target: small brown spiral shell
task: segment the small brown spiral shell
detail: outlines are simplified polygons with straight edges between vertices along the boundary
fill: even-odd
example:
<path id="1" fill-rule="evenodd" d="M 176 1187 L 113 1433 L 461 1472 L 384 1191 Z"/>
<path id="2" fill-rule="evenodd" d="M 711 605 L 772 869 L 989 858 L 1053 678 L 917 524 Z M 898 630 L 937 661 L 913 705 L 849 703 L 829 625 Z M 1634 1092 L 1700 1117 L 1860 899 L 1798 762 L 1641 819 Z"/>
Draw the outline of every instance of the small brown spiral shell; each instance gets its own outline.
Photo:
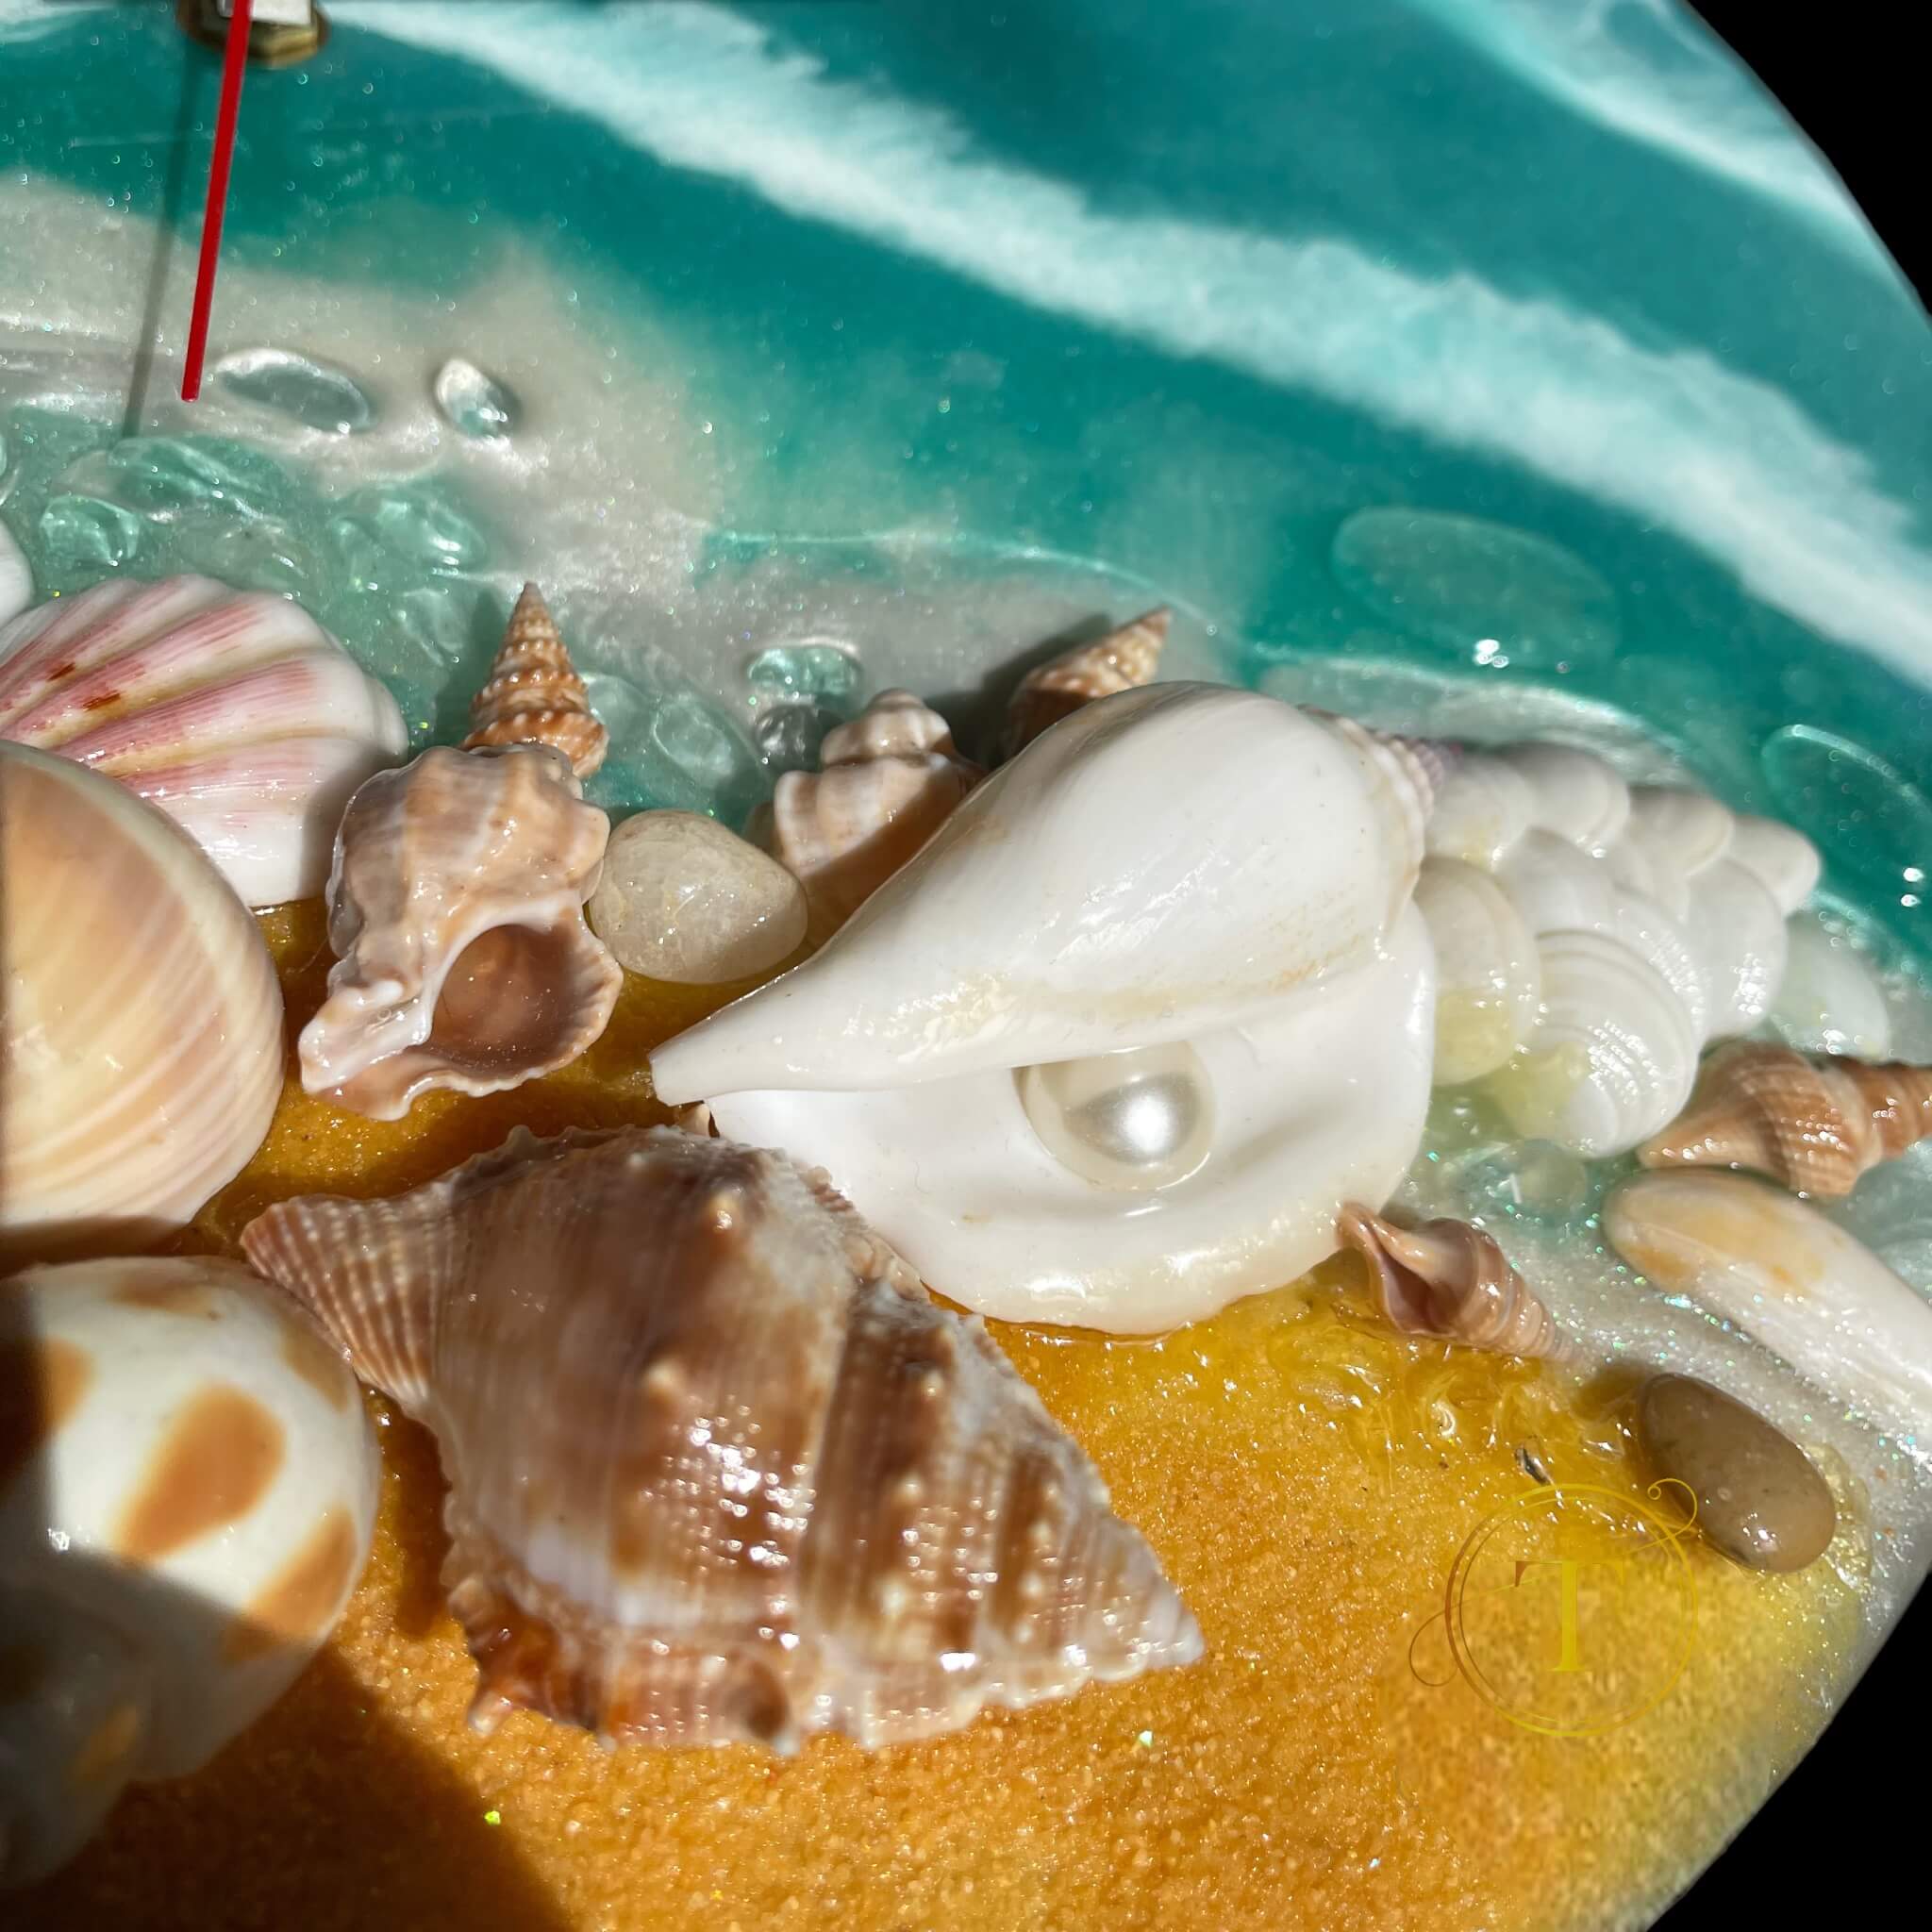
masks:
<path id="1" fill-rule="evenodd" d="M 1896 1062 L 1873 1063 L 1843 1056 L 1810 1057 L 1783 1046 L 1747 1041 L 1722 1049 L 1707 1059 L 1690 1103 L 1674 1122 L 1637 1151 L 1643 1167 L 1732 1166 L 1763 1173 L 1796 1192 L 1827 1197 L 1847 1196 L 1862 1174 L 1932 1134 L 1932 1069 Z"/>
<path id="2" fill-rule="evenodd" d="M 489 680 L 472 702 L 473 729 L 461 743 L 465 749 L 540 742 L 564 753 L 579 779 L 592 774 L 605 762 L 608 733 L 591 709 L 586 689 L 536 583 L 525 583 L 513 609 Z"/>
<path id="3" fill-rule="evenodd" d="M 1077 646 L 1028 673 L 1017 687 L 1009 705 L 1006 750 L 1013 756 L 1047 728 L 1091 700 L 1152 682 L 1171 626 L 1172 611 L 1163 606 L 1088 644 Z"/>
<path id="4" fill-rule="evenodd" d="M 1337 1237 L 1366 1260 L 1379 1310 L 1400 1332 L 1435 1336 L 1471 1347 L 1525 1357 L 1560 1358 L 1570 1352 L 1549 1311 L 1510 1263 L 1491 1235 L 1462 1221 L 1438 1218 L 1415 1229 L 1402 1228 L 1357 1204 L 1347 1204 L 1337 1220 Z"/>

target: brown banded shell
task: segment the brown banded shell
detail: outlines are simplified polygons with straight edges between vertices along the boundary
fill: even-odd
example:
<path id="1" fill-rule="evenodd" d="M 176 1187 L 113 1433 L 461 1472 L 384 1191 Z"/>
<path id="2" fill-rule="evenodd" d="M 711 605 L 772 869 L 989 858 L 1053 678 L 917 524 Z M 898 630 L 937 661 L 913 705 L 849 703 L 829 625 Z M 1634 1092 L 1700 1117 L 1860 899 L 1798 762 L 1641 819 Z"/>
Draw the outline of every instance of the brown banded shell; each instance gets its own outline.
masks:
<path id="1" fill-rule="evenodd" d="M 770 831 L 773 853 L 805 886 L 813 940 L 824 941 L 918 851 L 986 773 L 958 755 L 946 721 L 908 691 L 894 690 L 878 694 L 858 718 L 827 734 L 821 751 L 822 771 L 785 773 L 774 787 Z"/>
<path id="2" fill-rule="evenodd" d="M 352 800 L 338 834 L 330 891 L 329 940 L 339 958 L 328 977 L 328 997 L 299 1036 L 303 1087 L 373 1119 L 399 1119 L 423 1092 L 441 1088 L 477 1095 L 508 1089 L 570 1063 L 603 1033 L 623 985 L 623 970 L 585 924 L 582 907 L 597 885 L 608 832 L 606 814 L 581 799 L 581 786 L 558 750 L 529 744 L 469 751 L 439 746 L 363 785 Z"/>
<path id="3" fill-rule="evenodd" d="M 547 744 L 565 755 L 578 778 L 588 778 L 602 766 L 608 750 L 608 733 L 591 709 L 586 688 L 536 583 L 525 583 L 513 609 L 489 680 L 472 703 L 473 730 L 462 742 L 465 749 L 522 743 Z"/>
<path id="4" fill-rule="evenodd" d="M 481 1670 L 473 1720 L 485 1725 L 523 1706 L 615 1740 L 791 1747 L 802 1735 L 836 1730 L 869 1747 L 958 1728 L 987 1705 L 1016 1707 L 1199 1656 L 1200 1634 L 1140 1535 L 1113 1515 L 1098 1475 L 975 1321 L 945 1311 L 846 1204 L 777 1156 L 668 1128 L 534 1138 L 520 1130 L 501 1149 L 392 1201 L 303 1198 L 268 1210 L 242 1236 L 251 1262 L 306 1303 L 367 1377 L 436 1432 L 450 1487 L 445 1585 Z"/>
<path id="5" fill-rule="evenodd" d="M 1873 1063 L 1840 1056 L 1809 1057 L 1784 1046 L 1746 1041 L 1722 1049 L 1706 1062 L 1690 1103 L 1675 1121 L 1637 1151 L 1643 1167 L 1731 1166 L 1761 1172 L 1795 1191 L 1827 1197 L 1849 1195 L 1862 1174 L 1932 1134 L 1932 1069 L 1901 1063 Z"/>
<path id="6" fill-rule="evenodd" d="M 1016 689 L 1009 703 L 1006 747 L 1008 756 L 1014 755 L 1043 731 L 1091 700 L 1152 682 L 1171 626 L 1172 611 L 1164 607 L 1150 611 L 1091 643 L 1077 646 L 1027 673 Z"/>
<path id="7" fill-rule="evenodd" d="M 1337 1220 L 1337 1237 L 1366 1261 L 1378 1307 L 1394 1327 L 1405 1333 L 1435 1336 L 1474 1348 L 1528 1357 L 1558 1358 L 1569 1351 L 1549 1311 L 1509 1262 L 1492 1235 L 1453 1218 L 1433 1220 L 1413 1230 L 1398 1226 L 1357 1204 L 1349 1204 Z"/>

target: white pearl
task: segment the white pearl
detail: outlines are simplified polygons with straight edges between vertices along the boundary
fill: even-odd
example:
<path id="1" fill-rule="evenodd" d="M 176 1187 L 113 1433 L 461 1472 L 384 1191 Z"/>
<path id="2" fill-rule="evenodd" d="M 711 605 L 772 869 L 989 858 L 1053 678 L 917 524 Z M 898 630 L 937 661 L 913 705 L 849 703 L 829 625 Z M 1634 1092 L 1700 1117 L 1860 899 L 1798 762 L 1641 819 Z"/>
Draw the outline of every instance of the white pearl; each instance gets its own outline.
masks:
<path id="1" fill-rule="evenodd" d="M 1042 1145 L 1069 1170 L 1103 1188 L 1151 1191 L 1186 1178 L 1204 1164 L 1212 1142 L 1214 1113 L 1211 1088 L 1199 1055 L 1185 1041 L 1019 1069 L 1015 1075 L 1023 1107 Z"/>

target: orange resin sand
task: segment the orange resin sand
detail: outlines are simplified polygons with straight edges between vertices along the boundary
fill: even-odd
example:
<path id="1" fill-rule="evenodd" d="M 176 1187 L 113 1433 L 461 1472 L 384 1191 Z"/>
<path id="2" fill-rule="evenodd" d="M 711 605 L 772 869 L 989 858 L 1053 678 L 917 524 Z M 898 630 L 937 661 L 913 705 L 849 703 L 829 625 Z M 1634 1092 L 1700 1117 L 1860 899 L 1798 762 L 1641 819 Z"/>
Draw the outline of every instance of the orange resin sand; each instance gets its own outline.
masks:
<path id="1" fill-rule="evenodd" d="M 1486 1521 L 1513 1523 L 1577 1485 L 1644 1500 L 1622 1420 L 1624 1385 L 1394 1338 L 1377 1326 L 1342 1262 L 1162 1341 L 1128 1343 L 1000 1328 L 999 1341 L 1099 1465 L 1120 1511 L 1143 1529 L 1201 1621 L 1209 1649 L 1203 1664 L 874 1756 L 823 1739 L 785 1763 L 739 1748 L 712 1753 L 606 1752 L 588 1737 L 519 1713 L 486 1741 L 464 1725 L 475 1671 L 440 1598 L 441 1489 L 432 1442 L 379 1406 L 387 1477 L 374 1556 L 341 1628 L 286 1699 L 196 1778 L 130 1793 L 102 1838 L 57 1880 L 10 1903 L 9 1925 L 510 1929 L 522 1932 L 836 1925 L 845 1932 L 1050 1928 L 1451 1932 L 1641 1924 L 1717 1849 L 1807 1744 L 1841 1685 L 1859 1627 L 1855 1521 L 1827 1559 L 1792 1577 L 1749 1575 L 1667 1534 L 1617 1572 L 1587 1571 L 1565 1614 L 1560 1568 L 1469 1567 Z M 396 1125 L 356 1121 L 290 1089 L 256 1161 L 202 1216 L 188 1244 L 225 1249 L 264 1203 L 299 1191 L 392 1192 L 500 1141 L 510 1126 L 657 1121 L 643 1053 L 723 997 L 630 982 L 610 1030 L 586 1058 L 555 1078 L 480 1102 L 435 1095 Z M 1507 1715 L 1459 1671 L 1448 1641 L 1445 1591 L 1461 1552 L 1476 1675 L 1517 1712 L 1652 1709 L 1594 1735 L 1548 1735 Z M 266 917 L 289 993 L 291 1034 L 318 1000 L 327 958 L 316 908 Z M 1594 1506 L 1579 1489 L 1564 1507 L 1585 1533 Z"/>

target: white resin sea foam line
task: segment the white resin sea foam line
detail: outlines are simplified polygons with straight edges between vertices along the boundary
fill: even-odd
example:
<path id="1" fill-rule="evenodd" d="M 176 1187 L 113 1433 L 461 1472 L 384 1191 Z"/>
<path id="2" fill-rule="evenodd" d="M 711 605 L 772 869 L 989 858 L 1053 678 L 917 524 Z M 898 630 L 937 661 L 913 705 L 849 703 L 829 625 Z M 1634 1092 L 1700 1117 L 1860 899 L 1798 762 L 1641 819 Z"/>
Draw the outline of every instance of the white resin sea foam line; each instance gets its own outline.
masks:
<path id="1" fill-rule="evenodd" d="M 1778 389 L 1727 371 L 1704 351 L 1641 349 L 1607 321 L 1556 303 L 1516 299 L 1467 274 L 1431 280 L 1373 259 L 1344 242 L 1096 211 L 1067 183 L 972 156 L 969 135 L 947 114 L 828 77 L 816 58 L 778 49 L 763 28 L 711 6 L 670 3 L 600 17 L 592 34 L 542 8 L 443 4 L 443 0 L 341 0 L 337 19 L 480 63 L 593 121 L 663 162 L 741 184 L 783 209 L 923 258 L 1030 305 L 1346 403 L 1455 445 L 1511 458 L 1547 478 L 1651 520 L 1734 571 L 1751 592 L 1826 635 L 1863 647 L 1922 676 L 1932 668 L 1932 556 L 1913 538 L 1914 511 L 1876 485 L 1861 454 L 1835 441 Z"/>
<path id="2" fill-rule="evenodd" d="M 1633 142 L 1657 149 L 1775 203 L 1867 269 L 1892 277 L 1890 260 L 1837 176 L 1741 67 L 1676 0 L 1409 0 L 1472 48 L 1551 99 Z M 1639 42 L 1669 50 L 1663 61 L 1646 58 Z"/>

